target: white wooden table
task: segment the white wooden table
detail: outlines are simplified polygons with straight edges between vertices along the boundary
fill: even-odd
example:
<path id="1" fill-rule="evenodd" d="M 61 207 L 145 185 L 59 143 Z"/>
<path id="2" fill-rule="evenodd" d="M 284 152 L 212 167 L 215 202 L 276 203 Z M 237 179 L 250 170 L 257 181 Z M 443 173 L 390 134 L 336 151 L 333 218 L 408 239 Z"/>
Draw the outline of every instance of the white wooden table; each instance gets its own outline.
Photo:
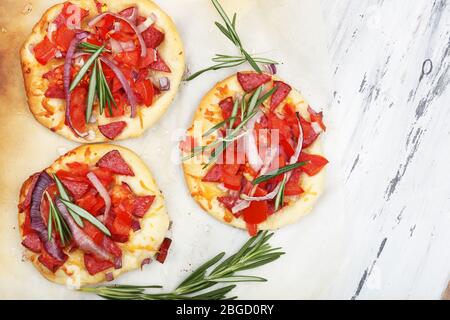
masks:
<path id="1" fill-rule="evenodd" d="M 442 0 L 430 1 L 384 0 L 339 1 L 323 0 L 324 13 L 332 32 L 329 46 L 332 56 L 335 89 L 333 103 L 329 113 L 340 125 L 338 135 L 343 147 L 340 166 L 345 170 L 342 187 L 345 191 L 345 209 L 352 222 L 346 229 L 349 234 L 346 255 L 348 262 L 342 275 L 325 297 L 330 298 L 379 299 L 439 299 L 450 278 L 450 138 L 450 68 L 450 1 Z"/>

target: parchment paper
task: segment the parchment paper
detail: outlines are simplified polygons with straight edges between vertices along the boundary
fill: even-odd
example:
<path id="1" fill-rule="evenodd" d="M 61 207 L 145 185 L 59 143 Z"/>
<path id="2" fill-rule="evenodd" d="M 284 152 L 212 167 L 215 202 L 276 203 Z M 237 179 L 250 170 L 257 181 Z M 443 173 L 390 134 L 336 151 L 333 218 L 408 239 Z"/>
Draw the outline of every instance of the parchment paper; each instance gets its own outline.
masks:
<path id="1" fill-rule="evenodd" d="M 331 76 L 327 46 L 327 33 L 319 2 L 311 0 L 227 0 L 222 2 L 228 12 L 238 12 L 238 30 L 245 45 L 252 53 L 260 53 L 284 63 L 279 68 L 279 75 L 302 92 L 315 109 L 324 109 L 329 130 L 323 139 L 327 156 L 331 163 L 327 171 L 326 191 L 311 215 L 296 224 L 278 231 L 271 242 L 284 248 L 287 254 L 274 263 L 248 273 L 268 278 L 268 283 L 240 284 L 234 292 L 242 299 L 282 299 L 325 298 L 345 265 L 341 258 L 343 251 L 344 200 L 341 196 L 341 178 L 338 168 L 340 147 L 336 125 L 328 108 L 332 96 Z M 96 298 L 48 282 L 27 262 L 22 260 L 22 249 L 17 228 L 17 200 L 20 186 L 29 175 L 50 165 L 56 158 L 77 145 L 54 134 L 36 122 L 28 110 L 23 86 L 18 50 L 46 8 L 58 2 L 49 0 L 2 0 L 0 4 L 0 200 L 0 298 L 28 299 L 32 298 L 53 299 Z M 148 284 L 161 284 L 169 291 L 194 268 L 221 251 L 232 253 L 240 247 L 248 237 L 246 233 L 218 222 L 202 211 L 191 198 L 187 190 L 177 158 L 177 138 L 189 126 L 196 108 L 203 95 L 216 83 L 239 69 L 209 73 L 191 82 L 183 84 L 175 101 L 161 121 L 140 138 L 119 143 L 138 153 L 148 165 L 165 195 L 167 207 L 173 221 L 172 237 L 174 241 L 165 265 L 154 263 L 139 271 L 131 272 L 118 279 L 119 283 Z M 188 69 L 195 71 L 210 64 L 210 58 L 216 53 L 236 53 L 235 49 L 212 23 L 219 18 L 209 0 L 157 0 L 160 6 L 172 16 L 184 40 Z"/>

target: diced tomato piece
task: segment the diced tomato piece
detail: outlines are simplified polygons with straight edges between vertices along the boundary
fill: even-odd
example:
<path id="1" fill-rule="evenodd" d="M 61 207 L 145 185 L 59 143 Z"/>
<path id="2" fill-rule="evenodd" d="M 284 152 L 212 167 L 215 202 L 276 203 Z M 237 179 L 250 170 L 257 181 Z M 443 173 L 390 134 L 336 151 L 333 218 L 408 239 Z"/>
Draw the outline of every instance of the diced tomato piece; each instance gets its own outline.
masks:
<path id="1" fill-rule="evenodd" d="M 67 26 L 63 25 L 56 30 L 55 38 L 55 42 L 58 47 L 61 51 L 67 51 L 69 48 L 71 42 L 75 36 L 76 34 L 75 30 L 69 29 Z"/>
<path id="2" fill-rule="evenodd" d="M 65 258 L 62 262 L 54 258 L 42 247 L 41 252 L 41 253 L 38 259 L 41 264 L 42 264 L 53 273 L 54 273 L 64 264 L 67 259 L 67 257 L 65 254 Z"/>
<path id="3" fill-rule="evenodd" d="M 105 187 L 109 186 L 113 181 L 114 179 L 113 174 L 109 169 L 103 168 L 95 168 L 91 171 L 95 174 Z"/>
<path id="4" fill-rule="evenodd" d="M 92 214 L 93 214 L 91 210 L 96 204 L 97 202 L 97 196 L 96 198 L 97 191 L 93 188 L 91 188 L 84 196 L 76 200 L 76 204 Z"/>
<path id="5" fill-rule="evenodd" d="M 280 144 L 285 152 L 287 157 L 289 158 L 295 154 L 295 152 L 294 148 L 289 141 L 289 140 L 284 137 L 280 137 Z"/>
<path id="6" fill-rule="evenodd" d="M 269 75 L 268 75 L 261 73 L 261 74 L 254 72 L 238 72 L 237 75 L 238 80 L 245 92 L 250 92 L 256 89 L 262 85 L 270 81 L 273 78 Z"/>
<path id="7" fill-rule="evenodd" d="M 86 132 L 86 126 L 85 113 L 86 109 L 87 89 L 83 87 L 77 86 L 72 92 L 71 96 L 70 111 L 70 115 L 72 120 L 72 124 L 74 128 L 80 132 Z"/>
<path id="8" fill-rule="evenodd" d="M 127 99 L 124 93 L 120 92 L 114 92 L 113 95 L 114 100 L 116 103 L 116 105 L 113 104 L 111 107 L 112 111 L 112 115 L 107 107 L 105 110 L 105 113 L 106 117 L 111 118 L 123 116 L 125 113 L 125 107 L 128 103 L 127 104 Z M 116 83 L 116 80 L 114 80 L 113 83 Z M 121 88 L 121 84 L 120 86 L 119 90 Z"/>
<path id="9" fill-rule="evenodd" d="M 114 59 L 115 60 L 120 64 L 121 64 L 132 67 L 138 68 L 140 60 L 140 49 L 139 52 L 136 48 L 136 50 L 127 52 L 122 52 L 116 55 Z"/>
<path id="10" fill-rule="evenodd" d="M 307 164 L 301 167 L 300 166 L 301 170 L 310 176 L 314 176 L 320 172 L 329 162 L 327 159 L 319 155 L 317 155 L 307 154 L 302 152 L 300 155 L 299 160 L 301 162 L 307 162 Z"/>
<path id="11" fill-rule="evenodd" d="M 151 48 L 156 49 L 164 40 L 165 34 L 156 28 L 153 23 L 153 25 L 151 26 L 146 30 L 142 33 L 142 36 L 147 47 L 147 48 Z"/>
<path id="12" fill-rule="evenodd" d="M 253 237 L 257 235 L 258 231 L 258 225 L 256 224 L 251 224 L 247 223 L 246 225 L 247 229 L 248 232 L 251 237 Z"/>
<path id="13" fill-rule="evenodd" d="M 121 31 L 117 31 L 119 32 L 110 32 L 109 35 L 112 38 L 120 42 L 125 42 L 132 41 L 136 38 L 135 34 L 133 34 Z"/>
<path id="14" fill-rule="evenodd" d="M 157 257 L 156 260 L 162 264 L 164 263 L 167 257 L 169 248 L 170 248 L 172 241 L 170 238 L 165 238 L 162 243 L 159 249 L 159 252 Z"/>
<path id="15" fill-rule="evenodd" d="M 84 221 L 84 225 L 83 230 L 96 244 L 101 245 L 103 241 L 104 234 L 95 226 L 88 221 Z"/>
<path id="16" fill-rule="evenodd" d="M 90 275 L 94 275 L 98 273 L 113 267 L 115 265 L 109 261 L 100 261 L 96 259 L 93 255 L 88 254 L 84 254 L 84 262 L 86 269 Z"/>
<path id="17" fill-rule="evenodd" d="M 223 181 L 224 185 L 227 189 L 239 191 L 241 188 L 241 175 L 231 175 L 225 174 L 223 177 Z"/>
<path id="18" fill-rule="evenodd" d="M 147 80 L 141 81 L 136 83 L 136 90 L 138 94 L 139 102 L 147 106 L 151 106 L 152 104 L 154 95 L 153 86 L 152 82 L 150 80 L 146 79 Z"/>
<path id="19" fill-rule="evenodd" d="M 171 73 L 171 69 L 167 65 L 157 51 L 156 57 L 156 61 L 151 64 L 150 64 L 149 68 L 153 70 L 158 71 L 169 73 Z"/>
<path id="20" fill-rule="evenodd" d="M 222 165 L 220 164 L 215 164 L 208 172 L 202 180 L 204 182 L 222 182 L 223 174 Z"/>
<path id="21" fill-rule="evenodd" d="M 104 28 L 109 30 L 112 28 L 115 21 L 115 19 L 114 17 L 110 15 L 106 15 L 99 21 L 95 24 L 95 27 L 98 28 Z"/>
<path id="22" fill-rule="evenodd" d="M 153 196 L 137 196 L 133 201 L 134 210 L 133 210 L 132 214 L 138 217 L 142 218 L 147 212 L 150 208 L 155 198 L 155 196 L 151 195 Z"/>
<path id="23" fill-rule="evenodd" d="M 274 81 L 274 87 L 275 87 L 279 88 L 273 93 L 271 97 L 270 108 L 271 110 L 275 110 L 281 103 L 289 94 L 292 89 L 289 85 L 281 81 Z"/>
<path id="24" fill-rule="evenodd" d="M 57 51 L 57 47 L 50 41 L 48 37 L 45 37 L 42 41 L 35 46 L 33 50 L 35 55 L 36 60 L 42 65 L 46 65 L 49 61 L 55 57 Z"/>
<path id="25" fill-rule="evenodd" d="M 292 172 L 291 177 L 287 183 L 286 182 L 284 193 L 285 196 L 296 196 L 300 195 L 305 191 L 301 188 L 300 183 L 300 179 L 302 172 L 300 168 L 297 168 Z"/>
<path id="26" fill-rule="evenodd" d="M 323 131 L 326 131 L 326 127 L 323 122 L 323 112 L 319 112 L 319 113 L 315 111 L 309 106 L 308 107 L 308 111 L 310 115 L 311 121 L 311 122 L 315 122 L 319 124 Z"/>
<path id="27" fill-rule="evenodd" d="M 69 166 L 70 172 L 70 173 L 76 176 L 83 177 L 84 177 L 89 173 L 90 169 L 89 170 L 89 165 L 85 163 L 75 162 L 70 162 L 72 163 L 67 163 L 68 168 Z"/>
<path id="28" fill-rule="evenodd" d="M 41 242 L 38 235 L 34 232 L 27 234 L 22 242 L 22 245 L 31 251 L 36 253 L 40 253 L 41 251 Z"/>
<path id="29" fill-rule="evenodd" d="M 133 199 L 133 194 L 129 186 L 124 183 L 120 184 L 122 185 L 115 185 L 111 191 L 110 192 L 111 199 L 113 206 L 117 207 L 121 206 L 123 207 L 124 202 L 128 202 L 131 203 Z M 126 208 L 131 210 L 130 211 L 134 209 L 134 207 L 132 204 L 124 207 L 128 207 Z"/>
<path id="30" fill-rule="evenodd" d="M 268 217 L 268 206 L 267 201 L 253 201 L 248 208 L 244 209 L 243 212 L 244 221 L 247 223 L 252 224 L 258 224 L 264 222 Z"/>
<path id="31" fill-rule="evenodd" d="M 110 123 L 106 125 L 99 125 L 98 127 L 100 132 L 106 137 L 111 140 L 114 140 L 117 136 L 121 134 L 124 129 L 127 125 L 128 124 L 124 121 L 120 121 L 116 122 Z"/>
<path id="32" fill-rule="evenodd" d="M 112 150 L 106 154 L 97 162 L 97 166 L 102 168 L 106 168 L 113 172 L 118 174 L 130 176 L 134 176 L 134 172 L 132 170 L 122 157 L 119 151 L 115 150 Z"/>
<path id="33" fill-rule="evenodd" d="M 130 231 L 131 231 L 132 219 L 131 215 L 128 212 L 120 210 L 115 210 L 116 216 L 112 225 L 111 231 L 113 238 L 114 241 L 119 242 L 124 242 L 128 241 Z"/>

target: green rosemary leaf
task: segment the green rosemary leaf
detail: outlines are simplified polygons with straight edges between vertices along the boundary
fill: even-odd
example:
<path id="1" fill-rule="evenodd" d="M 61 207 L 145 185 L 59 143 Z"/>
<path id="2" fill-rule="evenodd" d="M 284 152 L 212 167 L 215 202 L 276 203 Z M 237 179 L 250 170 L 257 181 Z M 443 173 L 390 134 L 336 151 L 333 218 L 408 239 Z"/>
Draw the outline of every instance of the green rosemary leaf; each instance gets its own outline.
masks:
<path id="1" fill-rule="evenodd" d="M 98 67 L 97 79 L 98 89 L 97 87 L 98 92 L 99 108 L 100 115 L 101 114 L 103 114 L 105 102 L 105 98 L 104 87 L 102 84 L 102 80 L 101 75 L 103 71 L 102 70 L 101 62 L 98 59 L 97 62 L 97 69 Z"/>
<path id="2" fill-rule="evenodd" d="M 231 119 L 229 127 L 231 130 L 233 127 L 235 122 L 235 118 L 236 118 L 239 106 L 239 101 L 240 100 L 236 99 L 234 104 L 231 116 L 229 119 Z"/>
<path id="3" fill-rule="evenodd" d="M 218 28 L 228 39 L 234 43 L 236 43 L 235 39 L 234 39 L 232 34 L 228 31 L 226 27 L 225 27 L 221 24 L 219 22 L 215 22 L 215 24 Z"/>
<path id="4" fill-rule="evenodd" d="M 186 81 L 190 81 L 196 78 L 204 73 L 209 71 L 213 71 L 222 69 L 226 68 L 230 68 L 234 67 L 239 66 L 246 62 L 246 60 L 244 60 L 244 61 L 236 63 L 232 63 L 226 62 L 217 64 L 207 68 L 199 71 L 186 78 Z"/>
<path id="5" fill-rule="evenodd" d="M 278 193 L 275 200 L 275 211 L 279 211 L 277 210 L 283 205 L 284 201 L 284 192 L 287 181 L 287 176 L 285 175 L 281 183 L 281 185 Z"/>
<path id="6" fill-rule="evenodd" d="M 236 117 L 234 116 L 233 118 L 233 116 L 229 118 L 220 122 L 211 128 L 205 133 L 201 136 L 203 137 L 207 137 L 209 136 L 219 129 L 224 126 L 229 122 L 230 122 L 230 127 L 232 126 L 230 121 L 234 121 Z"/>
<path id="7" fill-rule="evenodd" d="M 93 105 L 95 97 L 95 93 L 97 85 L 97 73 L 98 71 L 97 64 L 94 64 L 91 75 L 89 83 L 88 98 L 86 112 L 86 122 L 87 124 L 90 120 L 92 113 Z"/>
<path id="8" fill-rule="evenodd" d="M 83 78 L 91 66 L 102 52 L 105 46 L 102 46 L 93 54 L 90 57 L 81 68 L 77 74 L 72 82 L 69 90 L 72 91 L 79 83 Z"/>
<path id="9" fill-rule="evenodd" d="M 236 295 L 229 298 L 225 297 L 235 288 L 237 283 L 244 282 L 263 282 L 267 281 L 265 278 L 253 276 L 241 275 L 236 274 L 237 271 L 244 270 L 249 270 L 268 263 L 277 259 L 285 253 L 278 248 L 272 248 L 268 242 L 272 235 L 265 230 L 247 241 L 238 252 L 226 259 L 210 272 L 207 271 L 223 259 L 225 253 L 220 253 L 199 267 L 179 285 L 175 291 L 166 293 L 147 293 L 146 289 L 154 286 L 134 286 L 118 285 L 83 288 L 80 291 L 94 293 L 106 299 L 119 300 L 204 300 L 237 299 Z M 224 287 L 208 289 L 222 283 L 234 283 Z"/>
<path id="10" fill-rule="evenodd" d="M 246 59 L 252 67 L 253 69 L 259 73 L 262 73 L 262 71 L 258 65 L 250 55 L 243 49 L 242 48 L 242 53 Z"/>
<path id="11" fill-rule="evenodd" d="M 53 177 L 56 183 L 57 188 L 61 199 L 66 201 L 70 201 L 70 198 L 65 189 L 62 183 L 59 179 L 56 174 L 53 174 Z M 75 221 L 79 226 L 83 228 L 85 226 L 84 225 L 80 217 L 73 212 L 69 208 L 69 212 Z"/>
<path id="12" fill-rule="evenodd" d="M 62 203 L 70 210 L 72 211 L 77 215 L 85 219 L 91 223 L 95 226 L 106 235 L 111 236 L 111 235 L 110 231 L 106 228 L 106 226 L 93 216 L 87 211 L 71 202 L 63 199 L 61 199 Z"/>
<path id="13" fill-rule="evenodd" d="M 300 167 L 304 166 L 309 162 L 298 162 L 291 165 L 288 165 L 284 167 L 278 169 L 265 174 L 258 177 L 254 180 L 252 182 L 253 186 L 269 180 L 280 175 L 293 170 Z"/>

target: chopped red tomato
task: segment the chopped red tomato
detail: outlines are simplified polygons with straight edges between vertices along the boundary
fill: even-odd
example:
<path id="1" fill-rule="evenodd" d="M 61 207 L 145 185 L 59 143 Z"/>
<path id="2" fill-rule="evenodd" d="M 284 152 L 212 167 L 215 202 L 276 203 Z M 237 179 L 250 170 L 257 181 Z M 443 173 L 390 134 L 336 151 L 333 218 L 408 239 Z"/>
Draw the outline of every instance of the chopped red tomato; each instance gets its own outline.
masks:
<path id="1" fill-rule="evenodd" d="M 35 46 L 33 50 L 35 55 L 36 60 L 42 65 L 46 65 L 49 61 L 55 57 L 57 51 L 57 47 L 50 41 L 48 37 L 45 37 L 42 41 Z"/>
<path id="2" fill-rule="evenodd" d="M 239 175 L 229 175 L 227 174 L 223 176 L 223 181 L 225 188 L 238 191 L 241 189 L 241 176 Z"/>
<path id="3" fill-rule="evenodd" d="M 243 212 L 243 217 L 245 222 L 249 224 L 258 224 L 264 222 L 268 217 L 268 206 L 267 201 L 253 201 L 248 208 L 244 209 Z"/>
<path id="4" fill-rule="evenodd" d="M 307 162 L 307 164 L 301 167 L 301 170 L 310 176 L 313 176 L 319 173 L 329 162 L 328 160 L 321 156 L 317 155 L 307 154 L 302 152 L 299 158 L 299 161 L 303 162 Z"/>
<path id="5" fill-rule="evenodd" d="M 257 235 L 258 231 L 258 225 L 256 224 L 251 224 L 247 223 L 246 225 L 247 229 L 248 232 L 251 237 L 253 237 Z"/>
<path id="6" fill-rule="evenodd" d="M 70 162 L 72 163 L 67 163 L 67 165 L 69 168 L 71 174 L 76 176 L 83 177 L 84 177 L 89 173 L 90 169 L 89 170 L 89 165 L 85 163 L 75 162 Z"/>
<path id="7" fill-rule="evenodd" d="M 169 248 L 170 248 L 172 241 L 170 238 L 165 238 L 163 241 L 163 242 L 160 247 L 158 255 L 156 259 L 156 260 L 162 264 L 163 263 L 164 263 L 167 257 Z"/>
<path id="8" fill-rule="evenodd" d="M 101 209 L 103 209 L 105 205 L 104 201 L 102 197 L 98 195 L 98 192 L 93 188 L 91 188 L 84 196 L 78 199 L 76 199 L 76 204 L 91 213 L 92 215 L 97 216 L 101 214 Z"/>
<path id="9" fill-rule="evenodd" d="M 94 275 L 98 273 L 113 267 L 115 265 L 109 261 L 103 261 L 97 260 L 94 256 L 89 254 L 85 254 L 84 257 L 84 263 L 87 270 L 90 275 Z"/>
<path id="10" fill-rule="evenodd" d="M 76 33 L 75 30 L 71 29 L 64 25 L 63 25 L 56 30 L 55 38 L 55 42 L 58 47 L 61 51 L 67 51 L 69 48 L 71 42 L 75 36 Z"/>
<path id="11" fill-rule="evenodd" d="M 102 244 L 104 235 L 103 234 L 100 230 L 88 221 L 84 221 L 84 225 L 83 230 L 96 244 L 100 245 Z"/>
<path id="12" fill-rule="evenodd" d="M 126 52 L 122 52 L 116 55 L 114 59 L 120 64 L 127 66 L 138 68 L 140 60 L 140 50 L 135 49 L 137 50 Z"/>
<path id="13" fill-rule="evenodd" d="M 157 60 L 156 50 L 152 49 L 148 49 L 147 51 L 147 55 L 145 57 L 141 57 L 139 63 L 139 69 L 147 68 L 153 63 Z"/>
<path id="14" fill-rule="evenodd" d="M 154 95 L 153 86 L 152 82 L 150 80 L 146 79 L 147 80 L 141 81 L 136 83 L 136 90 L 140 99 L 139 98 L 139 103 L 141 103 L 147 106 L 151 106 L 152 104 Z"/>
<path id="15" fill-rule="evenodd" d="M 132 225 L 132 218 L 130 213 L 128 212 L 117 209 L 115 210 L 116 216 L 112 225 L 111 232 L 114 240 L 118 242 L 127 242 L 128 240 Z"/>
<path id="16" fill-rule="evenodd" d="M 306 148 L 313 144 L 319 136 L 319 132 L 318 134 L 313 128 L 310 122 L 307 121 L 301 117 L 300 118 L 300 122 L 302 127 L 304 140 L 303 138 L 303 148 Z"/>
<path id="17" fill-rule="evenodd" d="M 222 204 L 223 204 L 225 208 L 229 210 L 231 212 L 233 207 L 237 204 L 235 203 L 240 199 L 236 196 L 221 196 L 223 197 L 218 197 L 218 201 Z"/>
<path id="18" fill-rule="evenodd" d="M 296 196 L 300 195 L 305 191 L 301 188 L 300 183 L 300 179 L 302 172 L 300 168 L 297 168 L 292 172 L 291 177 L 288 182 L 285 186 L 284 195 L 287 196 Z"/>
<path id="19" fill-rule="evenodd" d="M 73 127 L 80 132 L 86 132 L 86 123 L 85 116 L 86 104 L 87 92 L 86 88 L 78 86 L 73 90 L 71 95 L 70 112 Z"/>
<path id="20" fill-rule="evenodd" d="M 112 110 L 112 115 L 110 112 L 109 108 L 105 108 L 105 114 L 107 118 L 123 116 L 125 113 L 125 107 L 128 103 L 127 99 L 124 93 L 120 92 L 115 92 L 117 93 L 113 93 L 113 96 L 115 103 L 116 101 L 116 105 L 113 104 L 111 108 Z"/>
<path id="21" fill-rule="evenodd" d="M 92 171 L 102 183 L 105 187 L 108 187 L 114 180 L 113 174 L 109 169 L 105 168 L 97 168 L 97 167 L 92 170 Z"/>

